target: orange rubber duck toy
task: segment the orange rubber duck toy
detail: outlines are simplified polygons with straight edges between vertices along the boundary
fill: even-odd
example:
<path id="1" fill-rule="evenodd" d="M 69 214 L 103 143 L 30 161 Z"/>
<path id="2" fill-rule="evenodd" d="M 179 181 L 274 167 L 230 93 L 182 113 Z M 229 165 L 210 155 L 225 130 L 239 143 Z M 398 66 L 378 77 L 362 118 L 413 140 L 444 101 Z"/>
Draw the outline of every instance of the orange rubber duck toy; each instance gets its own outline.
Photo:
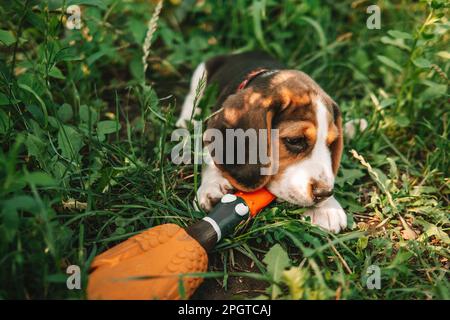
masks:
<path id="1" fill-rule="evenodd" d="M 87 290 L 87 299 L 128 300 L 144 300 L 155 299 L 176 300 L 190 297 L 202 282 L 203 278 L 191 274 L 206 272 L 208 265 L 208 258 L 207 254 L 222 238 L 231 233 L 238 224 L 247 219 L 256 215 L 275 198 L 269 191 L 264 188 L 250 193 L 225 194 L 209 215 L 186 229 L 180 227 L 174 224 L 165 224 L 154 227 L 132 237 L 97 256 L 92 263 Z"/>

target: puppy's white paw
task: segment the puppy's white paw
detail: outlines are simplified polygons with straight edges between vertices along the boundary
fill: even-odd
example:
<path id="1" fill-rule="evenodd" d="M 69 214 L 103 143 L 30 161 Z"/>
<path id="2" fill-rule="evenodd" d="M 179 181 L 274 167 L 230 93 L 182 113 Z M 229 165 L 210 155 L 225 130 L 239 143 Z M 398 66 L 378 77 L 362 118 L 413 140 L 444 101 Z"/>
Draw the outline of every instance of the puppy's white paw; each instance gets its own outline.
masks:
<path id="1" fill-rule="evenodd" d="M 211 181 L 203 181 L 197 192 L 197 200 L 200 207 L 207 212 L 211 210 L 216 203 L 226 194 L 232 192 L 233 188 L 226 178 L 220 177 Z M 197 208 L 196 202 L 194 200 L 194 206 Z"/>
<path id="2" fill-rule="evenodd" d="M 332 197 L 315 207 L 305 212 L 305 215 L 310 217 L 312 223 L 321 227 L 326 230 L 336 233 L 338 233 L 347 226 L 347 218 L 345 212 L 335 198 Z"/>

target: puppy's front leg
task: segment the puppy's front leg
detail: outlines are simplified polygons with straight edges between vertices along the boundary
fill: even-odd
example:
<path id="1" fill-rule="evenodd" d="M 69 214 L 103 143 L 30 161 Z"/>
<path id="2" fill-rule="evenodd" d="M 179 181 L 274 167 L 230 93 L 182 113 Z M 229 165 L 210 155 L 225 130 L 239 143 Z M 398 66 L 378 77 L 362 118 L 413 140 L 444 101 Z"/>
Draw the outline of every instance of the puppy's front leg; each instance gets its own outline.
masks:
<path id="1" fill-rule="evenodd" d="M 341 206 L 334 197 L 331 197 L 326 200 L 320 203 L 314 207 L 305 212 L 305 215 L 311 217 L 311 222 L 331 232 L 338 233 L 347 226 L 347 218 L 345 212 Z"/>
<path id="2" fill-rule="evenodd" d="M 221 172 L 211 160 L 204 168 L 202 172 L 202 178 L 201 184 L 197 192 L 197 199 L 198 203 L 202 209 L 206 211 L 210 211 L 215 204 L 222 198 L 222 196 L 232 191 L 233 189 L 232 185 L 229 182 L 222 174 Z"/>

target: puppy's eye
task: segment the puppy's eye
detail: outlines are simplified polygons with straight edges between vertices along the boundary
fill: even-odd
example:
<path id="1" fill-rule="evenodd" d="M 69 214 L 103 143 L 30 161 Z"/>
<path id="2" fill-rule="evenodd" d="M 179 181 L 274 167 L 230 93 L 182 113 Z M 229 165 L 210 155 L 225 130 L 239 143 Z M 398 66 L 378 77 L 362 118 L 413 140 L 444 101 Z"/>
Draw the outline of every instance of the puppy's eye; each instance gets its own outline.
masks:
<path id="1" fill-rule="evenodd" d="M 293 138 L 284 138 L 284 142 L 286 146 L 289 150 L 293 152 L 298 153 L 302 152 L 306 150 L 308 146 L 308 140 L 304 137 L 297 137 Z"/>

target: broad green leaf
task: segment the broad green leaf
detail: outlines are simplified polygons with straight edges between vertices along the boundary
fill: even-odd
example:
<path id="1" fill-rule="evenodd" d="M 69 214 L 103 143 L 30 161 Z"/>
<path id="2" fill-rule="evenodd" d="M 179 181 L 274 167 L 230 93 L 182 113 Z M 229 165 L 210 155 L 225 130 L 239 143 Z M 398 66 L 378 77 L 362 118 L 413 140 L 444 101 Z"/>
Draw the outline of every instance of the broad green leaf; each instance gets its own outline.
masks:
<path id="1" fill-rule="evenodd" d="M 86 105 L 81 105 L 79 109 L 79 113 L 80 119 L 84 122 L 89 124 L 90 123 L 91 125 L 97 122 L 98 118 L 97 112 L 91 107 L 90 107 Z"/>
<path id="2" fill-rule="evenodd" d="M 42 161 L 45 159 L 42 159 L 46 152 L 47 146 L 47 144 L 42 141 L 39 137 L 30 133 L 29 135 L 28 133 L 25 143 L 29 155 L 35 157 L 38 161 Z"/>
<path id="3" fill-rule="evenodd" d="M 420 218 L 416 217 L 416 218 L 415 222 L 420 225 L 424 228 L 423 233 L 423 234 L 419 236 L 418 240 L 421 241 L 426 241 L 429 237 L 434 236 L 438 239 L 440 240 L 447 245 L 450 245 L 450 238 L 448 234 L 440 227 L 439 227 Z"/>
<path id="4" fill-rule="evenodd" d="M 380 181 L 383 185 L 386 185 L 388 179 L 385 173 L 379 169 L 377 168 L 373 168 L 373 171 L 377 174 Z M 383 186 L 380 187 L 383 188 Z"/>
<path id="5" fill-rule="evenodd" d="M 19 195 L 7 200 L 3 204 L 3 209 L 1 212 L 2 220 L 2 227 L 5 229 L 7 241 L 11 241 L 14 237 L 19 227 L 20 221 L 19 216 L 17 210 L 24 210 L 29 212 L 33 212 L 36 206 L 36 202 L 32 197 L 23 195 Z"/>
<path id="6" fill-rule="evenodd" d="M 402 72 L 402 68 L 395 62 L 389 58 L 385 56 L 381 55 L 377 55 L 377 59 L 381 62 L 387 66 L 396 70 L 400 72 Z"/>
<path id="7" fill-rule="evenodd" d="M 364 250 L 367 247 L 369 238 L 367 236 L 363 236 L 359 238 L 357 242 L 357 245 L 360 250 Z"/>
<path id="8" fill-rule="evenodd" d="M 396 99 L 390 98 L 386 98 L 388 99 L 383 99 L 380 103 L 380 107 L 383 108 L 385 108 L 395 103 L 396 103 Z"/>
<path id="9" fill-rule="evenodd" d="M 424 58 L 419 58 L 412 60 L 413 64 L 420 68 L 430 68 L 432 63 L 428 60 Z"/>
<path id="10" fill-rule="evenodd" d="M 1 30 L 0 28 L 0 43 L 4 44 L 4 45 L 8 46 L 16 42 L 16 38 L 14 36 L 11 32 L 6 30 Z"/>
<path id="11" fill-rule="evenodd" d="M 55 64 L 61 61 L 75 61 L 82 60 L 82 58 L 74 52 L 72 48 L 63 48 L 55 55 L 54 62 Z"/>
<path id="12" fill-rule="evenodd" d="M 405 50 L 410 51 L 411 51 L 411 48 L 407 45 L 405 43 L 404 39 L 393 39 L 389 37 L 385 36 L 381 38 L 381 42 L 385 44 L 392 45 Z"/>
<path id="13" fill-rule="evenodd" d="M 136 43 L 140 45 L 143 43 L 147 29 L 146 25 L 142 23 L 143 22 L 139 19 L 133 18 L 128 21 L 128 28 L 132 35 Z"/>
<path id="14" fill-rule="evenodd" d="M 36 201 L 31 197 L 26 195 L 18 195 L 20 196 L 15 196 L 15 197 L 5 201 L 4 206 L 5 209 L 19 210 L 32 211 L 36 205 Z"/>
<path id="15" fill-rule="evenodd" d="M 365 176 L 365 172 L 363 170 L 359 169 L 349 169 L 341 168 L 341 174 L 346 183 L 351 185 L 358 179 Z"/>
<path id="16" fill-rule="evenodd" d="M 60 69 L 55 66 L 54 66 L 49 70 L 48 75 L 54 78 L 60 79 L 63 80 L 66 78 L 63 74 Z"/>
<path id="17" fill-rule="evenodd" d="M 62 125 L 58 133 L 58 145 L 62 155 L 67 159 L 72 160 L 78 159 L 79 155 L 79 151 L 83 145 L 82 137 L 72 126 Z"/>
<path id="18" fill-rule="evenodd" d="M 31 105 L 26 106 L 26 110 L 32 115 L 34 120 L 41 124 L 44 123 L 44 115 L 41 108 L 35 104 L 31 104 Z"/>
<path id="19" fill-rule="evenodd" d="M 56 182 L 51 176 L 44 172 L 31 172 L 33 173 L 26 174 L 24 177 L 24 181 L 28 183 L 40 186 L 52 186 L 56 185 Z"/>
<path id="20" fill-rule="evenodd" d="M 60 124 L 60 120 L 59 122 L 58 119 L 52 116 L 49 116 L 48 118 L 48 122 L 50 125 L 51 126 L 56 129 L 59 129 Z"/>
<path id="21" fill-rule="evenodd" d="M 387 33 L 394 38 L 399 39 L 413 39 L 412 35 L 408 33 L 396 30 L 389 30 Z"/>
<path id="22" fill-rule="evenodd" d="M 410 122 L 409 118 L 405 115 L 400 114 L 400 115 L 395 116 L 394 119 L 397 125 L 401 127 L 405 127 L 409 126 Z"/>
<path id="23" fill-rule="evenodd" d="M 290 266 L 290 260 L 285 250 L 278 244 L 276 244 L 267 252 L 263 260 L 263 261 L 267 266 L 267 270 L 270 275 L 275 282 L 280 282 L 283 272 L 286 268 Z M 271 292 L 272 298 L 276 298 L 281 292 L 280 288 L 276 285 L 274 285 Z"/>
<path id="24" fill-rule="evenodd" d="M 101 45 L 101 49 L 88 57 L 86 60 L 86 62 L 89 66 L 93 65 L 96 61 L 109 53 L 115 51 L 115 49 L 106 45 L 102 46 Z"/>
<path id="25" fill-rule="evenodd" d="M 58 109 L 57 113 L 57 117 L 63 122 L 68 122 L 73 116 L 73 111 L 71 105 L 67 103 L 63 103 Z"/>
<path id="26" fill-rule="evenodd" d="M 9 99 L 6 95 L 0 92 L 0 106 L 4 105 L 8 105 L 20 102 L 20 100 L 14 99 L 11 98 L 11 102 Z"/>
<path id="27" fill-rule="evenodd" d="M 50 169 L 52 173 L 55 177 L 56 179 L 60 180 L 64 179 L 68 169 L 66 164 L 60 161 L 55 161 L 57 162 L 52 162 L 54 163 L 50 165 Z"/>
<path id="28" fill-rule="evenodd" d="M 430 86 L 421 93 L 420 92 L 420 97 L 424 100 L 430 100 L 440 98 L 446 95 L 447 93 L 448 87 L 446 84 L 442 84 L 434 83 L 434 84 Z"/>
<path id="29" fill-rule="evenodd" d="M 119 123 L 116 121 L 108 120 L 104 120 L 106 121 L 102 121 L 98 122 L 97 127 L 97 132 L 99 135 L 103 135 L 113 133 L 121 129 L 120 123 Z"/>
<path id="30" fill-rule="evenodd" d="M 48 118 L 48 114 L 46 105 L 42 99 L 32 88 L 25 84 L 21 83 L 19 83 L 18 86 L 22 89 L 32 94 L 39 103 L 41 107 L 43 113 L 44 119 L 44 124 L 45 128 L 47 126 Z"/>
<path id="31" fill-rule="evenodd" d="M 263 261 L 267 266 L 268 271 L 273 277 L 274 281 L 279 281 L 281 277 L 282 272 L 286 267 L 290 266 L 290 260 L 285 250 L 279 244 L 275 244 L 266 254 Z"/>
<path id="32" fill-rule="evenodd" d="M 390 157 L 387 157 L 387 160 L 390 166 L 390 177 L 393 178 L 398 178 L 398 168 L 394 159 Z"/>

